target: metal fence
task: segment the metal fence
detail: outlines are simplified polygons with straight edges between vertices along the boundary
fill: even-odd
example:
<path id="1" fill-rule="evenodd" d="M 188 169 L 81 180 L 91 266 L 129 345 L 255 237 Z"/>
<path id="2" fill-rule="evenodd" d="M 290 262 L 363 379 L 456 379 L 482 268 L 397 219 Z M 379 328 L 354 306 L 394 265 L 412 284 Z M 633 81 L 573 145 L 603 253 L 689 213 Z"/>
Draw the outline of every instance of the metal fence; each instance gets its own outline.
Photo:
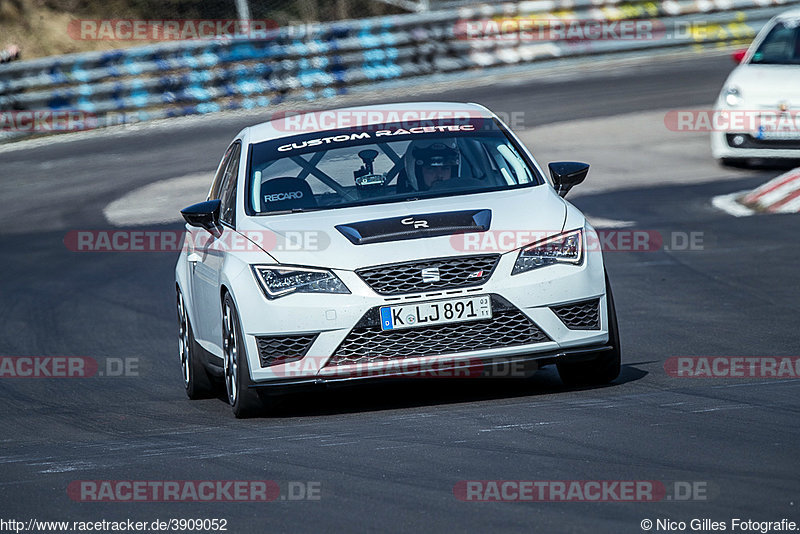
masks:
<path id="1" fill-rule="evenodd" d="M 542 0 L 464 8 L 271 29 L 258 39 L 225 38 L 214 40 L 173 41 L 122 50 L 76 54 L 0 65 L 0 110 L 79 110 L 97 115 L 100 126 L 110 122 L 135 121 L 236 109 L 264 107 L 292 100 L 306 101 L 342 94 L 354 87 L 386 80 L 410 79 L 432 74 L 480 70 L 496 66 L 524 64 L 599 54 L 620 54 L 750 40 L 771 17 L 800 1 L 771 2 L 767 0 L 674 0 L 663 2 L 572 0 L 570 9 L 557 9 L 559 2 Z M 655 24 L 656 33 L 647 39 L 561 39 L 523 38 L 522 32 L 497 31 L 490 22 L 498 19 L 524 21 L 648 21 Z M 479 28 L 478 35 L 471 35 L 470 28 Z"/>

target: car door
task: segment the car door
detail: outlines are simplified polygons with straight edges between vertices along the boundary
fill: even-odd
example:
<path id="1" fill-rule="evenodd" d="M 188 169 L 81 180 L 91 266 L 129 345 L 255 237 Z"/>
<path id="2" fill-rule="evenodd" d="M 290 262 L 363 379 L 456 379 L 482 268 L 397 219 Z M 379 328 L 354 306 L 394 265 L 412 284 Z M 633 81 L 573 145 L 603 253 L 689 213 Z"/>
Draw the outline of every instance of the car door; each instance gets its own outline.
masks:
<path id="1" fill-rule="evenodd" d="M 196 246 L 192 264 L 193 296 L 196 309 L 199 310 L 195 336 L 205 347 L 211 346 L 220 350 L 221 330 L 221 304 L 219 288 L 220 274 L 222 267 L 226 248 L 224 244 L 229 237 L 224 230 L 219 239 L 205 231 L 195 230 L 195 242 Z M 234 221 L 232 215 L 235 211 L 235 194 L 241 148 L 241 143 L 237 141 L 227 151 L 209 195 L 209 200 L 221 199 L 220 216 L 223 225 L 233 228 Z M 212 351 L 219 354 L 222 352 Z"/>

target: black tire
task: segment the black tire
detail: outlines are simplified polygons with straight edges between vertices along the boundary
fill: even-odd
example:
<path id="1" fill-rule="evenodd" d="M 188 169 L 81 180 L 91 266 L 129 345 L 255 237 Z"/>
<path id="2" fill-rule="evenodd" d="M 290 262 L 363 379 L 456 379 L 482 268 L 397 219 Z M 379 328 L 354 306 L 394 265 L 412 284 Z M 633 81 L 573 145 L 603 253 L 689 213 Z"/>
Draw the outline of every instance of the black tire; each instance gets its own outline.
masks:
<path id="1" fill-rule="evenodd" d="M 609 329 L 609 343 L 614 349 L 599 353 L 596 358 L 587 361 L 558 363 L 557 368 L 561 379 L 564 384 L 570 386 L 587 386 L 608 384 L 619 376 L 621 368 L 621 353 L 619 332 L 614 301 L 607 273 L 605 278 L 608 309 Z"/>
<path id="2" fill-rule="evenodd" d="M 217 389 L 199 357 L 189 318 L 181 292 L 177 290 L 177 305 L 179 332 L 179 352 L 185 389 L 188 397 L 193 400 L 214 397 Z"/>
<path id="3" fill-rule="evenodd" d="M 222 323 L 224 371 L 225 384 L 228 401 L 236 418 L 245 418 L 257 415 L 264 410 L 264 404 L 258 392 L 250 387 L 252 383 L 250 376 L 248 360 L 240 323 L 234 302 L 230 294 L 226 293 L 223 300 L 222 309 Z"/>

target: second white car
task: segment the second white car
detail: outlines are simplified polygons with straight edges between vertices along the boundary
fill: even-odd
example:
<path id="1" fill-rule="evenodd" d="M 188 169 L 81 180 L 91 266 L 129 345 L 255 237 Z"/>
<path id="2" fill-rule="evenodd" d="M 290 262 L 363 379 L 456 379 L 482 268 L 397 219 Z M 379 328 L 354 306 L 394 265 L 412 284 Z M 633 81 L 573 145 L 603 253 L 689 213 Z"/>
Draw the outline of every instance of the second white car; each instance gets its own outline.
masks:
<path id="1" fill-rule="evenodd" d="M 727 113 L 727 120 L 723 120 L 725 128 L 716 128 L 711 135 L 712 155 L 724 164 L 741 165 L 752 159 L 767 160 L 800 159 L 800 10 L 794 9 L 777 16 L 764 27 L 748 49 L 737 52 L 734 56 L 740 63 L 728 77 L 718 97 L 715 112 Z"/>

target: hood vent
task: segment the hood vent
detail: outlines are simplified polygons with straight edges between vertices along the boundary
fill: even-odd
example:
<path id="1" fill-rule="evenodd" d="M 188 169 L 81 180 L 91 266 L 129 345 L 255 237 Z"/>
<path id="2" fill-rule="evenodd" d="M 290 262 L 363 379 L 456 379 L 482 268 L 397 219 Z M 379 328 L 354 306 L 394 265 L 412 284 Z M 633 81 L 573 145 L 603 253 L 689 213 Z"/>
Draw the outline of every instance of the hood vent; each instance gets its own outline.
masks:
<path id="1" fill-rule="evenodd" d="M 404 216 L 384 219 L 380 219 L 337 225 L 336 229 L 355 245 L 361 245 L 466 233 L 488 231 L 491 223 L 491 210 L 483 209 Z"/>

